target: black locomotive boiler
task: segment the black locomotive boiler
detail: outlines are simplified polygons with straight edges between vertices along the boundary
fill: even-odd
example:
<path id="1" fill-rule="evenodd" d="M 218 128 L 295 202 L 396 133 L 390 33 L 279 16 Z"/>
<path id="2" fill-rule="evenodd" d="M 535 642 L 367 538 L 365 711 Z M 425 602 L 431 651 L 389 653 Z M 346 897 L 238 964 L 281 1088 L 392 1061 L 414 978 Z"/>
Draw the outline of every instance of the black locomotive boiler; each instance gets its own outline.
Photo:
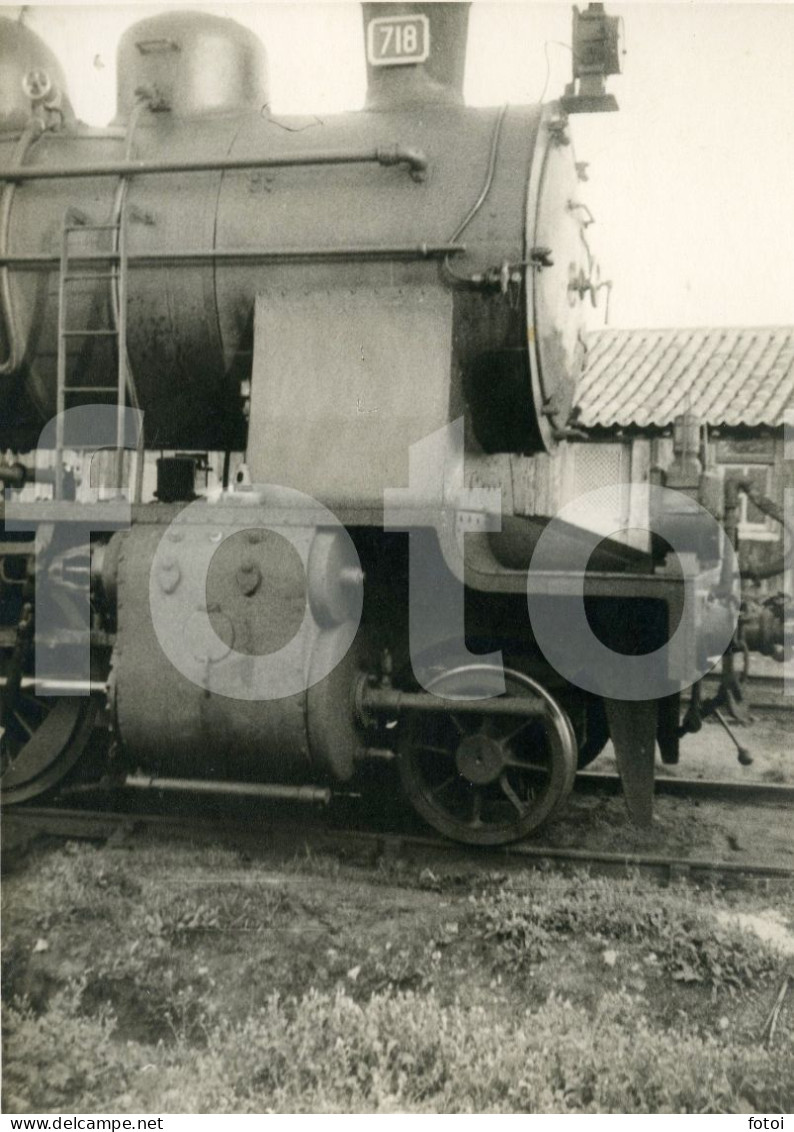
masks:
<path id="1" fill-rule="evenodd" d="M 592 537 L 586 524 L 559 524 L 541 570 L 527 568 L 554 515 L 555 452 L 578 435 L 571 403 L 585 356 L 584 315 L 599 287 L 567 115 L 615 107 L 603 79 L 618 70 L 617 24 L 595 4 L 574 18 L 574 81 L 560 102 L 479 110 L 462 102 L 467 4 L 363 4 L 369 90 L 363 111 L 312 119 L 283 119 L 269 111 L 265 52 L 257 38 L 230 20 L 185 10 L 144 20 L 126 31 L 118 50 L 118 113 L 108 129 L 90 129 L 75 119 L 58 61 L 26 27 L 0 20 L 0 397 L 6 527 L 0 543 L 3 803 L 22 803 L 93 767 L 98 745 L 107 758 L 97 772 L 127 784 L 293 798 L 324 798 L 352 782 L 373 759 L 396 763 L 406 796 L 430 825 L 460 840 L 491 845 L 524 837 L 564 803 L 578 767 L 593 759 L 612 735 L 631 815 L 650 819 L 655 747 L 676 760 L 681 681 L 659 661 L 669 680 L 627 700 L 579 671 L 580 645 L 566 627 L 583 600 L 596 637 L 619 654 L 658 654 L 676 627 L 702 669 L 735 610 L 721 538 L 703 534 L 703 511 L 665 506 L 646 549 Z M 719 511 L 684 424 L 672 486 Z M 529 617 L 527 589 L 572 663 L 550 662 Z M 670 544 L 691 552 L 689 573 L 671 568 Z M 216 473 L 216 490 L 196 493 L 197 470 Z"/>

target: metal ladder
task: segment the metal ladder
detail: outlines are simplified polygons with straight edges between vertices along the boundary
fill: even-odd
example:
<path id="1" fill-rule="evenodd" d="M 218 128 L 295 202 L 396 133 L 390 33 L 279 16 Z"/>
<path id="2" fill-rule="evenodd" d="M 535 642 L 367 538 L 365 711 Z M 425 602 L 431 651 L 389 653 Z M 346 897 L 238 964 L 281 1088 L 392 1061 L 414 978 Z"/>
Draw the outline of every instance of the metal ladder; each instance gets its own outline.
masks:
<path id="1" fill-rule="evenodd" d="M 116 485 L 120 491 L 123 486 L 123 456 L 125 445 L 125 413 L 128 391 L 135 406 L 137 401 L 129 370 L 127 351 L 127 277 L 128 259 L 123 207 L 114 222 L 99 224 L 71 222 L 68 212 L 63 225 L 58 292 L 58 323 L 56 447 L 54 499 L 62 499 L 64 487 L 64 414 L 69 394 L 115 394 L 117 410 L 116 427 Z M 101 386 L 67 385 L 67 350 L 70 339 L 115 338 L 117 350 L 117 384 Z M 91 328 L 70 328 L 68 324 L 68 287 L 74 281 L 107 279 L 116 282 L 118 299 L 118 314 L 115 327 Z M 117 234 L 114 250 L 99 256 L 91 254 L 90 261 L 107 262 L 108 270 L 72 270 L 70 256 L 78 261 L 87 257 L 73 251 L 70 238 L 77 232 L 108 232 Z"/>

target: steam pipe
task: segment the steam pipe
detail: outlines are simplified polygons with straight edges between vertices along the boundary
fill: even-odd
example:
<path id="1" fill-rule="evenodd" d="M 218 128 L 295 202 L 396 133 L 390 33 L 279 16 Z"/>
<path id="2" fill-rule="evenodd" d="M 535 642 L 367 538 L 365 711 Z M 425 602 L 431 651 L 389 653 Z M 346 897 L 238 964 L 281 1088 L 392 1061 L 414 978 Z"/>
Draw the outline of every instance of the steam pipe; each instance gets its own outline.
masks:
<path id="1" fill-rule="evenodd" d="M 13 184 L 37 180 L 78 179 L 101 177 L 130 177 L 197 172 L 229 172 L 272 168 L 375 163 L 385 166 L 407 164 L 414 180 L 423 180 L 428 167 L 427 155 L 417 148 L 398 144 L 364 150 L 332 150 L 263 157 L 226 158 L 209 161 L 130 161 L 81 165 L 29 166 L 0 171 L 0 181 Z"/>
<path id="2" fill-rule="evenodd" d="M 7 354 L 5 358 L 0 359 L 0 376 L 14 374 L 21 361 L 21 353 L 18 343 L 7 266 L 0 267 L 0 319 L 6 328 Z M 15 182 L 8 182 L 0 197 L 0 257 L 7 253 L 12 199 L 15 191 Z M 38 119 L 33 119 L 20 134 L 12 159 L 12 166 L 19 168 L 29 148 L 41 133 L 42 125 Z"/>
<path id="3" fill-rule="evenodd" d="M 433 259 L 463 253 L 467 246 L 458 243 L 436 244 L 421 243 L 414 245 L 369 245 L 346 247 L 320 247 L 297 249 L 175 249 L 165 252 L 152 252 L 127 255 L 128 264 L 147 264 L 206 261 L 245 261 L 270 262 L 341 259 Z M 59 266 L 60 256 L 45 253 L 35 254 L 0 255 L 0 268 L 13 267 L 26 270 L 53 269 Z M 120 257 L 117 252 L 81 253 L 70 258 L 70 265 L 118 263 Z"/>

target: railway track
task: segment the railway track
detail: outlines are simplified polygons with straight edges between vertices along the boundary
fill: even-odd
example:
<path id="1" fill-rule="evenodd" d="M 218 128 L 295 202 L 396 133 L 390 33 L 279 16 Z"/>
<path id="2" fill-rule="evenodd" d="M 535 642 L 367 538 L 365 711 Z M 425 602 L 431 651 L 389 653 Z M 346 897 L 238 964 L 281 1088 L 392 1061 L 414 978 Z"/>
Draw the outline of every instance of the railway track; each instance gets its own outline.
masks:
<path id="1" fill-rule="evenodd" d="M 794 691 L 794 677 L 787 675 L 752 674 L 740 682 L 745 695 L 744 705 L 750 714 L 756 711 L 774 711 L 787 714 L 794 711 L 794 694 L 787 694 L 787 688 Z M 704 679 L 704 685 L 709 694 L 714 694 L 719 686 L 719 674 L 709 674 Z"/>
<path id="2" fill-rule="evenodd" d="M 741 681 L 743 683 L 748 686 L 766 687 L 780 690 L 782 694 L 787 673 L 781 670 L 779 674 L 752 673 Z M 719 672 L 713 672 L 708 674 L 703 678 L 707 683 L 712 684 L 719 683 L 720 677 Z M 791 677 L 791 673 L 787 674 Z"/>
<path id="3" fill-rule="evenodd" d="M 468 860 L 492 866 L 494 860 L 520 867 L 559 868 L 583 867 L 600 874 L 622 875 L 635 871 L 664 880 L 686 877 L 694 880 L 756 878 L 790 882 L 794 877 L 794 868 L 769 864 L 759 860 L 738 862 L 704 857 L 667 856 L 656 852 L 613 852 L 546 845 L 534 840 L 495 848 L 470 847 L 435 836 L 411 831 L 368 828 L 338 828 L 315 810 L 301 809 L 300 820 L 268 813 L 244 820 L 232 812 L 222 817 L 197 817 L 170 813 L 78 808 L 22 806 L 6 812 L 3 817 L 3 848 L 21 847 L 40 836 L 121 844 L 145 836 L 212 843 L 252 853 L 275 850 L 286 854 L 305 851 L 326 852 L 373 862 L 383 857 L 430 865 L 440 860 Z M 774 784 L 658 778 L 657 793 L 710 801 L 751 802 L 780 812 L 793 806 L 794 787 Z M 621 785 L 617 775 L 591 773 L 578 775 L 577 786 L 580 791 L 618 793 Z"/>
<path id="4" fill-rule="evenodd" d="M 757 712 L 774 712 L 784 714 L 789 714 L 794 712 L 794 698 L 781 696 L 779 699 L 767 699 L 761 700 L 749 699 L 746 703 L 747 710 L 751 716 Z"/>
<path id="5" fill-rule="evenodd" d="M 690 798 L 698 800 L 738 802 L 758 804 L 767 803 L 782 807 L 794 807 L 794 786 L 769 782 L 734 780 L 713 780 L 656 776 L 655 794 Z M 622 792 L 619 775 L 594 772 L 579 772 L 576 779 L 576 789 L 614 794 Z"/>
<path id="6" fill-rule="evenodd" d="M 678 877 L 750 876 L 791 880 L 794 869 L 759 862 L 740 862 L 639 853 L 608 852 L 544 845 L 534 840 L 493 849 L 473 848 L 410 829 L 347 828 L 350 816 L 342 819 L 346 827 L 334 827 L 334 818 L 318 817 L 319 803 L 331 799 L 329 790 L 303 800 L 318 802 L 313 810 L 301 805 L 299 819 L 263 811 L 265 822 L 238 819 L 232 812 L 221 819 L 157 812 L 157 800 L 168 793 L 155 789 L 145 791 L 154 804 L 151 810 L 128 809 L 136 792 L 81 787 L 62 796 L 65 805 L 12 807 L 4 812 L 2 829 L 4 848 L 43 835 L 69 839 L 122 842 L 134 834 L 148 833 L 183 839 L 190 838 L 244 848 L 253 852 L 277 845 L 288 850 L 306 847 L 348 854 L 399 856 L 416 859 L 461 857 L 492 862 L 494 858 L 537 867 L 587 867 L 598 872 L 619 873 L 632 869 L 664 878 Z M 690 799 L 694 801 L 753 805 L 794 812 L 794 785 L 756 781 L 695 779 L 656 774 L 655 795 Z M 783 682 L 779 677 L 751 676 L 747 682 L 749 708 L 794 709 L 794 696 L 789 703 L 783 696 Z M 621 778 L 615 773 L 585 771 L 577 774 L 575 793 L 613 796 L 621 793 Z M 750 697 L 761 688 L 779 692 L 781 697 L 760 705 Z M 103 809 L 90 808 L 93 798 L 102 798 Z"/>
<path id="7" fill-rule="evenodd" d="M 658 796 L 689 797 L 696 800 L 759 803 L 768 803 L 780 806 L 794 806 L 794 785 L 766 781 L 738 779 L 716 780 L 665 775 L 657 772 L 653 791 Z M 243 784 L 215 784 L 210 780 L 191 780 L 151 778 L 141 775 L 129 779 L 115 790 L 92 784 L 66 788 L 59 796 L 63 799 L 100 796 L 111 798 L 124 792 L 131 798 L 133 789 L 147 788 L 149 795 L 164 794 L 176 789 L 184 795 L 257 797 L 261 800 L 296 800 L 296 790 L 292 788 L 282 794 L 279 786 L 251 786 Z M 605 771 L 578 771 L 573 790 L 588 793 L 621 794 L 622 786 L 620 775 Z M 345 792 L 318 787 L 306 787 L 302 801 L 326 806 L 334 797 L 341 798 L 350 796 Z M 25 813 L 27 807 L 8 812 Z"/>

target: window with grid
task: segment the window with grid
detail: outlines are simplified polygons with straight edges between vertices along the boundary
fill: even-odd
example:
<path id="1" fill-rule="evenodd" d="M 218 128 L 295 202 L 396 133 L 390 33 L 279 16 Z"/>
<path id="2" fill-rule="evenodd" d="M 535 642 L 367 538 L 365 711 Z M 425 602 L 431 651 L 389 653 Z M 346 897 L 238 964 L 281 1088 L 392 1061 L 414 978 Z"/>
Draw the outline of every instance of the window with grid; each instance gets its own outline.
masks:
<path id="1" fill-rule="evenodd" d="M 592 529 L 609 534 L 627 528 L 629 524 L 631 453 L 628 443 L 595 443 L 576 446 L 573 483 L 575 496 L 597 489 L 603 489 L 603 496 L 598 515 L 593 517 Z"/>
<path id="2" fill-rule="evenodd" d="M 778 538 L 780 534 L 780 526 L 761 511 L 745 493 L 739 493 L 739 536 L 746 539 L 758 538 L 765 539 Z M 774 498 L 774 489 L 772 479 L 773 468 L 767 464 L 733 465 L 723 467 L 723 475 L 726 485 L 731 482 L 748 481 L 762 494 Z"/>

